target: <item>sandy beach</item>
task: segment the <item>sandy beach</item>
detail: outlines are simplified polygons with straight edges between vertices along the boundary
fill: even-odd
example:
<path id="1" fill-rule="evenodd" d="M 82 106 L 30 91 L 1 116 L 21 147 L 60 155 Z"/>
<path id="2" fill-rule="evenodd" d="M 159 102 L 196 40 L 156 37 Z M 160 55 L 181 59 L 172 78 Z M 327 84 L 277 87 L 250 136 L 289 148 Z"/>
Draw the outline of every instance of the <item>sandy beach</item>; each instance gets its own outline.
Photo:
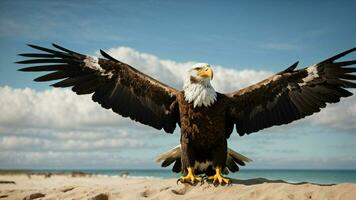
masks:
<path id="1" fill-rule="evenodd" d="M 352 183 L 346 183 L 334 185 L 320 185 L 308 183 L 300 183 L 296 184 L 286 183 L 282 181 L 272 181 L 264 179 L 234 180 L 232 185 L 226 186 L 215 186 L 209 183 L 199 184 L 195 186 L 180 184 L 177 185 L 175 179 L 153 179 L 94 176 L 79 174 L 75 176 L 68 174 L 47 176 L 43 175 L 9 174 L 0 175 L 0 199 L 94 199 L 98 200 L 111 199 L 206 199 L 253 199 L 257 200 L 282 199 L 298 200 L 307 199 L 334 200 L 338 199 L 347 200 L 353 200 L 356 196 L 356 184 Z"/>

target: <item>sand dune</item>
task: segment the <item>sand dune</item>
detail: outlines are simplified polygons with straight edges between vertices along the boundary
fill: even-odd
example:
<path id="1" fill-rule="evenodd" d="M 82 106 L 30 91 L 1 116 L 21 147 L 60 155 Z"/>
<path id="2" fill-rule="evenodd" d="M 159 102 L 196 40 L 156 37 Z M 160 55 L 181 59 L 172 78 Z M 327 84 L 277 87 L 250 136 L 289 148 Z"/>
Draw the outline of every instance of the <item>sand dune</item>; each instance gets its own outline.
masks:
<path id="1" fill-rule="evenodd" d="M 0 200 L 7 199 L 93 199 L 97 200 L 114 199 L 200 199 L 208 200 L 211 199 L 241 199 L 268 200 L 277 199 L 298 200 L 307 199 L 334 200 L 338 199 L 347 200 L 354 200 L 356 196 L 356 184 L 348 183 L 333 185 L 321 185 L 306 183 L 291 184 L 280 180 L 272 181 L 265 179 L 234 180 L 232 185 L 215 187 L 214 185 L 206 183 L 194 186 L 182 184 L 177 185 L 175 179 L 166 179 L 162 180 L 156 179 L 143 179 L 97 176 L 89 176 L 55 175 L 50 176 L 38 175 L 29 176 L 25 174 L 17 174 L 15 175 L 0 175 Z"/>

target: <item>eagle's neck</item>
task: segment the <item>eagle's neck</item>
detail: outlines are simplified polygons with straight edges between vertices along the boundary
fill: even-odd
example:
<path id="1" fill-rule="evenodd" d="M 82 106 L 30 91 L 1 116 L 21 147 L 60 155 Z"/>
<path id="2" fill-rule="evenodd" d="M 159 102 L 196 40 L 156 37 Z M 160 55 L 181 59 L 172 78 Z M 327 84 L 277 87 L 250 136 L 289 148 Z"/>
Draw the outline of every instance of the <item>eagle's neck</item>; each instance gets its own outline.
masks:
<path id="1" fill-rule="evenodd" d="M 209 82 L 205 83 L 188 83 L 183 86 L 185 100 L 189 103 L 193 102 L 193 104 L 194 108 L 198 106 L 205 106 L 207 107 L 211 105 L 216 101 L 217 97 L 217 95 L 214 89 Z"/>

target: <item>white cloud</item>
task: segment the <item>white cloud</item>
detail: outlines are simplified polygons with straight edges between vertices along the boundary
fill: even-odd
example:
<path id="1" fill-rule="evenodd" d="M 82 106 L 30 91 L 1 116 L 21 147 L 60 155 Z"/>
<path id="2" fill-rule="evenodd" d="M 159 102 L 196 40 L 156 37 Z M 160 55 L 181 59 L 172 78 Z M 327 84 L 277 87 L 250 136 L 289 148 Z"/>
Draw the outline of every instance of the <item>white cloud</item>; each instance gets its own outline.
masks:
<path id="1" fill-rule="evenodd" d="M 170 60 L 164 60 L 150 54 L 142 53 L 128 47 L 119 47 L 115 48 L 107 49 L 107 53 L 115 58 L 131 65 L 132 66 L 166 84 L 173 86 L 177 89 L 181 89 L 183 84 L 182 82 L 184 73 L 193 66 L 196 62 L 191 61 L 181 63 Z M 212 66 L 214 71 L 214 78 L 212 82 L 215 89 L 220 92 L 232 92 L 262 80 L 273 74 L 273 72 L 260 70 L 261 71 L 251 70 L 239 70 L 231 69 L 220 66 Z"/>
<path id="2" fill-rule="evenodd" d="M 124 138 L 118 137 L 102 138 L 95 140 L 86 140 L 86 138 L 82 139 L 64 139 L 60 140 L 54 139 L 27 137 L 19 136 L 7 136 L 0 138 L 0 150 L 7 150 L 28 151 L 26 150 L 35 151 L 55 151 L 59 152 L 66 151 L 113 151 L 111 150 L 117 151 L 121 149 L 134 148 L 150 148 L 155 146 L 142 140 L 136 139 Z M 87 133 L 81 133 L 84 135 Z M 97 133 L 98 135 L 101 133 Z"/>
<path id="3" fill-rule="evenodd" d="M 27 168 L 31 169 L 33 168 L 48 169 L 52 168 L 59 169 L 80 169 L 84 168 L 91 169 L 101 169 L 105 168 L 112 169 L 118 168 L 118 167 L 123 169 L 133 167 L 137 168 L 137 166 L 142 168 L 151 167 L 155 166 L 153 162 L 150 162 L 152 158 L 149 157 L 139 158 L 128 156 L 123 156 L 117 153 L 109 152 L 88 152 L 78 151 L 66 152 L 44 151 L 41 152 L 37 151 L 26 151 L 22 152 L 14 151 L 2 151 L 0 154 L 1 168 L 20 168 L 22 169 Z"/>
<path id="4" fill-rule="evenodd" d="M 354 96 L 353 96 L 346 99 L 342 99 L 339 103 L 327 105 L 327 108 L 322 110 L 321 112 L 316 115 L 311 117 L 311 120 L 314 124 L 319 125 L 325 125 L 331 128 L 341 131 L 347 131 L 352 133 L 356 133 L 356 125 L 355 121 L 356 117 L 356 97 Z M 355 93 L 355 90 L 351 91 Z"/>
<path id="5" fill-rule="evenodd" d="M 1 111 L 0 122 L 3 125 L 11 125 L 31 127 L 45 127 L 68 128 L 73 128 L 85 125 L 111 125 L 116 123 L 120 123 L 120 118 L 114 113 L 100 107 L 100 105 L 96 104 L 91 101 L 90 96 L 78 96 L 76 95 L 68 89 L 53 89 L 42 91 L 37 91 L 28 88 L 22 89 L 16 89 L 6 86 L 4 87 L 0 87 L 0 93 L 2 97 L 0 100 L 0 113 Z"/>
<path id="6" fill-rule="evenodd" d="M 171 144 L 179 143 L 179 135 L 174 137 L 160 133 L 156 130 L 121 117 L 109 110 L 105 110 L 91 100 L 90 95 L 79 96 L 67 89 L 51 89 L 43 91 L 37 91 L 29 88 L 19 89 L 6 86 L 1 86 L 0 91 L 0 160 L 4 161 L 0 167 L 13 166 L 21 167 L 31 163 L 31 167 L 46 161 L 48 166 L 72 166 L 71 162 L 88 166 L 93 166 L 98 163 L 106 163 L 106 166 L 124 166 L 126 162 L 113 161 L 115 158 L 133 163 L 147 162 L 147 158 L 152 158 L 163 149 L 169 149 Z M 182 75 L 196 62 L 177 62 L 170 60 L 163 60 L 153 55 L 142 53 L 127 47 L 118 47 L 107 50 L 109 54 L 133 66 L 157 79 L 178 89 L 182 87 Z M 334 128 L 340 131 L 356 132 L 356 126 L 354 121 L 356 114 L 356 98 L 352 97 L 336 105 L 329 106 L 319 114 L 302 121 L 310 123 L 311 122 L 317 126 Z M 274 73 L 267 71 L 243 70 L 230 69 L 220 66 L 213 66 L 214 72 L 213 86 L 220 92 L 231 92 L 259 81 Z M 157 150 L 138 155 L 131 153 L 124 156 L 125 152 L 131 149 L 153 149 Z M 95 157 L 99 158 L 92 162 L 87 160 Z M 248 146 L 244 151 L 251 151 Z M 276 127 L 274 131 L 278 130 L 285 131 Z M 63 163 L 56 162 L 62 159 Z"/>

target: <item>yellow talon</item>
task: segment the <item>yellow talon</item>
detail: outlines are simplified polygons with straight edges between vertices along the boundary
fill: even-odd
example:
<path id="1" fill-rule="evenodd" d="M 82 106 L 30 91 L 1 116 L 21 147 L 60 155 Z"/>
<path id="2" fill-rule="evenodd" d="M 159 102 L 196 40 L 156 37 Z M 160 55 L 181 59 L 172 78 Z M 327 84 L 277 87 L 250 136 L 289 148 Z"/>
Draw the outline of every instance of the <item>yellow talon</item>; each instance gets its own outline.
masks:
<path id="1" fill-rule="evenodd" d="M 188 183 L 195 184 L 197 182 L 201 182 L 203 181 L 202 177 L 198 176 L 196 176 L 195 177 L 193 168 L 189 167 L 187 168 L 188 170 L 188 174 L 186 176 L 182 176 L 177 180 L 177 184 L 179 182 L 184 183 Z"/>
<path id="2" fill-rule="evenodd" d="M 216 174 L 214 176 L 210 176 L 209 175 L 208 180 L 212 180 L 213 184 L 221 184 L 219 185 L 230 184 L 231 182 L 231 180 L 222 176 L 221 171 L 221 167 L 217 166 L 215 170 L 216 170 Z"/>

